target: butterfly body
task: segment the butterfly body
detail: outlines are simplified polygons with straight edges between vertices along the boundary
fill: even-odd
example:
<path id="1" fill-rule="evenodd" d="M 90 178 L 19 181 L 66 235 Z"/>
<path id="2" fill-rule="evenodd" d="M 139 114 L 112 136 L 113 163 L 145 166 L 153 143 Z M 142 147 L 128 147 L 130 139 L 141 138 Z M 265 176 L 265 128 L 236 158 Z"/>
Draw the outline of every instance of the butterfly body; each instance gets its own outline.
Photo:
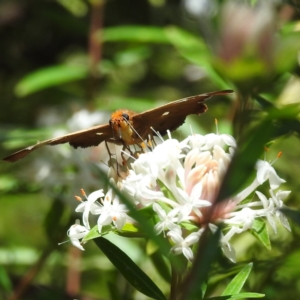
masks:
<path id="1" fill-rule="evenodd" d="M 46 140 L 18 151 L 4 158 L 3 161 L 14 162 L 26 156 L 33 151 L 45 145 L 54 145 L 68 143 L 75 148 L 80 147 L 84 148 L 98 145 L 104 141 L 113 143 L 119 145 L 127 146 L 141 143 L 154 135 L 154 131 L 164 135 L 168 130 L 172 131 L 176 129 L 184 123 L 186 117 L 191 114 L 195 114 L 199 115 L 203 113 L 208 109 L 204 102 L 211 97 L 231 94 L 233 90 L 223 90 L 189 97 L 174 101 L 167 104 L 138 114 L 128 110 L 119 110 L 112 114 L 109 124 L 100 125 L 96 126 L 59 137 Z"/>

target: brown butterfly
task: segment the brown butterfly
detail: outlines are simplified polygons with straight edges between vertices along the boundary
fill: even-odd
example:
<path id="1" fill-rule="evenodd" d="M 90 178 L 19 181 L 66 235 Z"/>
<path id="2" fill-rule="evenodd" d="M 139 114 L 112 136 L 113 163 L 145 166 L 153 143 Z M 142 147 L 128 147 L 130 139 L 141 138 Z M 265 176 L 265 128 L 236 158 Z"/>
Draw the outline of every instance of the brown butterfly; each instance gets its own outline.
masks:
<path id="1" fill-rule="evenodd" d="M 183 124 L 187 116 L 191 114 L 195 114 L 199 115 L 207 110 L 207 106 L 203 102 L 213 96 L 226 95 L 232 93 L 232 90 L 223 90 L 184 98 L 150 110 L 138 114 L 128 110 L 119 110 L 112 114 L 109 124 L 100 125 L 96 126 L 59 137 L 46 140 L 18 151 L 4 158 L 3 161 L 14 162 L 24 157 L 35 150 L 46 145 L 54 145 L 68 143 L 75 148 L 80 147 L 84 148 L 92 146 L 96 146 L 103 142 L 103 141 L 120 145 L 127 146 L 141 143 L 153 136 L 154 130 L 162 135 L 166 134 L 167 130 L 173 131 Z"/>

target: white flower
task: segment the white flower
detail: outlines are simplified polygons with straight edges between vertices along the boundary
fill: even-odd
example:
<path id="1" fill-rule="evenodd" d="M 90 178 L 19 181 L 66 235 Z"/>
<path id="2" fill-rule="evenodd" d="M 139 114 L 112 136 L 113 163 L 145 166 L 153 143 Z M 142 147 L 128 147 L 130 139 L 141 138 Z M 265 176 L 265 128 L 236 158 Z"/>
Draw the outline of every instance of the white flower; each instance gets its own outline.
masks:
<path id="1" fill-rule="evenodd" d="M 191 246 L 199 241 L 201 235 L 203 231 L 203 229 L 198 230 L 200 231 L 194 232 L 192 233 L 185 238 L 182 237 L 182 232 L 180 228 L 176 228 L 173 230 L 169 231 L 167 235 L 170 237 L 175 244 L 171 249 L 171 251 L 178 255 L 182 253 L 189 261 L 192 261 L 194 256 L 192 251 L 190 247 Z"/>
<path id="2" fill-rule="evenodd" d="M 280 184 L 285 182 L 285 180 L 281 179 L 277 174 L 275 170 L 271 165 L 271 164 L 266 161 L 258 160 L 256 165 L 257 173 L 257 180 L 259 184 L 263 184 L 266 180 L 269 180 L 270 186 L 272 190 L 277 189 L 280 185 Z"/>
<path id="3" fill-rule="evenodd" d="M 121 204 L 118 197 L 114 195 L 112 189 L 110 189 L 105 196 L 101 206 L 95 210 L 95 214 L 100 214 L 100 215 L 97 222 L 98 227 L 98 231 L 101 233 L 103 225 L 104 226 L 113 223 L 116 228 L 120 231 L 123 227 L 125 224 L 127 219 L 129 218 L 126 213 L 127 213 L 128 209 L 127 208 L 124 204 Z"/>
<path id="4" fill-rule="evenodd" d="M 249 186 L 241 192 L 236 196 L 235 195 L 235 200 L 238 204 L 240 202 L 251 194 L 258 186 L 263 184 L 266 180 L 269 180 L 270 186 L 272 190 L 277 189 L 280 185 L 280 184 L 285 182 L 285 180 L 281 179 L 277 174 L 275 170 L 272 166 L 271 164 L 266 161 L 260 160 L 258 160 L 256 164 L 257 173 L 256 177 L 250 186 Z"/>
<path id="5" fill-rule="evenodd" d="M 287 230 L 291 231 L 291 230 L 287 217 L 279 210 L 282 208 L 286 207 L 283 202 L 282 200 L 286 198 L 289 195 L 290 191 L 278 191 L 275 195 L 273 190 L 272 189 L 268 192 L 270 192 L 271 198 L 267 199 L 267 197 L 258 191 L 256 191 L 256 193 L 266 209 L 268 205 L 268 209 L 267 218 L 270 224 L 273 229 L 275 234 L 277 233 L 277 229 L 276 224 L 274 219 L 275 215 L 277 218 L 281 223 Z"/>
<path id="6" fill-rule="evenodd" d="M 71 226 L 67 233 L 69 237 L 72 244 L 76 247 L 82 250 L 85 250 L 82 246 L 79 240 L 85 237 L 89 231 L 87 228 L 81 225 L 79 220 L 76 220 L 75 224 Z"/>
<path id="7" fill-rule="evenodd" d="M 87 197 L 87 201 L 84 201 L 80 204 L 79 204 L 75 210 L 77 212 L 83 212 L 83 222 L 84 226 L 88 229 L 90 229 L 89 220 L 88 222 L 89 213 L 95 213 L 95 209 L 100 206 L 94 202 L 104 196 L 103 189 L 100 190 L 98 190 L 92 193 Z"/>
<path id="8" fill-rule="evenodd" d="M 231 230 L 235 233 L 240 233 L 252 228 L 253 223 L 254 219 L 258 216 L 258 212 L 255 210 L 248 208 L 250 207 L 246 207 L 241 210 L 236 212 L 232 212 L 232 217 L 226 220 L 224 220 L 224 223 L 233 225 L 233 227 L 229 230 Z"/>
<path id="9" fill-rule="evenodd" d="M 159 204 L 155 203 L 153 205 L 153 209 L 157 214 L 160 219 L 160 220 L 155 226 L 155 231 L 159 234 L 167 229 L 172 230 L 179 226 L 174 223 L 178 220 L 177 216 L 179 212 L 180 208 L 180 207 L 175 208 L 168 212 L 167 214 L 165 210 L 162 209 L 162 208 Z"/>

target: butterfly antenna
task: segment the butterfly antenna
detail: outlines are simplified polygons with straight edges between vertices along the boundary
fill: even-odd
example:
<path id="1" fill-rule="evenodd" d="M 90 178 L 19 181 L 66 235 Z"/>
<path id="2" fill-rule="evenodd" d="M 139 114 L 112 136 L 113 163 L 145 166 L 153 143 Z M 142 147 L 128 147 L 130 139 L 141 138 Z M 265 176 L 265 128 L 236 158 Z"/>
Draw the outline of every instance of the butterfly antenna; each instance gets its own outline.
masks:
<path id="1" fill-rule="evenodd" d="M 164 140 L 161 134 L 152 127 L 150 127 L 150 128 L 161 141 L 163 142 Z"/>
<path id="2" fill-rule="evenodd" d="M 129 153 L 127 152 L 122 149 L 121 152 L 126 155 L 129 157 L 127 158 L 133 158 L 131 159 L 136 160 L 136 158 Z"/>

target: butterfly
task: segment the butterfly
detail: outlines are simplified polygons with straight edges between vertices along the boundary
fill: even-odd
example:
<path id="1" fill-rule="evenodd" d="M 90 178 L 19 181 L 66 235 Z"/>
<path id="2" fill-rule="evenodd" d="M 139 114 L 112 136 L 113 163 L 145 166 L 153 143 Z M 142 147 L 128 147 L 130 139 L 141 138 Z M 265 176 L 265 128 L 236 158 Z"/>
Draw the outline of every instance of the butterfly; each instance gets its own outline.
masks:
<path id="1" fill-rule="evenodd" d="M 40 142 L 16 152 L 4 158 L 3 161 L 14 162 L 23 158 L 35 150 L 46 145 L 54 145 L 68 143 L 75 148 L 80 147 L 84 148 L 98 145 L 104 141 L 118 145 L 122 145 L 125 147 L 136 144 L 140 144 L 149 139 L 156 132 L 162 135 L 166 134 L 168 130 L 172 131 L 176 129 L 184 123 L 185 119 L 188 115 L 195 114 L 199 115 L 207 111 L 207 107 L 205 101 L 214 96 L 218 96 L 230 94 L 234 91 L 230 90 L 221 90 L 184 98 L 141 113 L 136 113 L 125 109 L 114 112 L 111 117 L 108 124 L 100 125 L 72 133 L 59 137 L 53 138 Z"/>

